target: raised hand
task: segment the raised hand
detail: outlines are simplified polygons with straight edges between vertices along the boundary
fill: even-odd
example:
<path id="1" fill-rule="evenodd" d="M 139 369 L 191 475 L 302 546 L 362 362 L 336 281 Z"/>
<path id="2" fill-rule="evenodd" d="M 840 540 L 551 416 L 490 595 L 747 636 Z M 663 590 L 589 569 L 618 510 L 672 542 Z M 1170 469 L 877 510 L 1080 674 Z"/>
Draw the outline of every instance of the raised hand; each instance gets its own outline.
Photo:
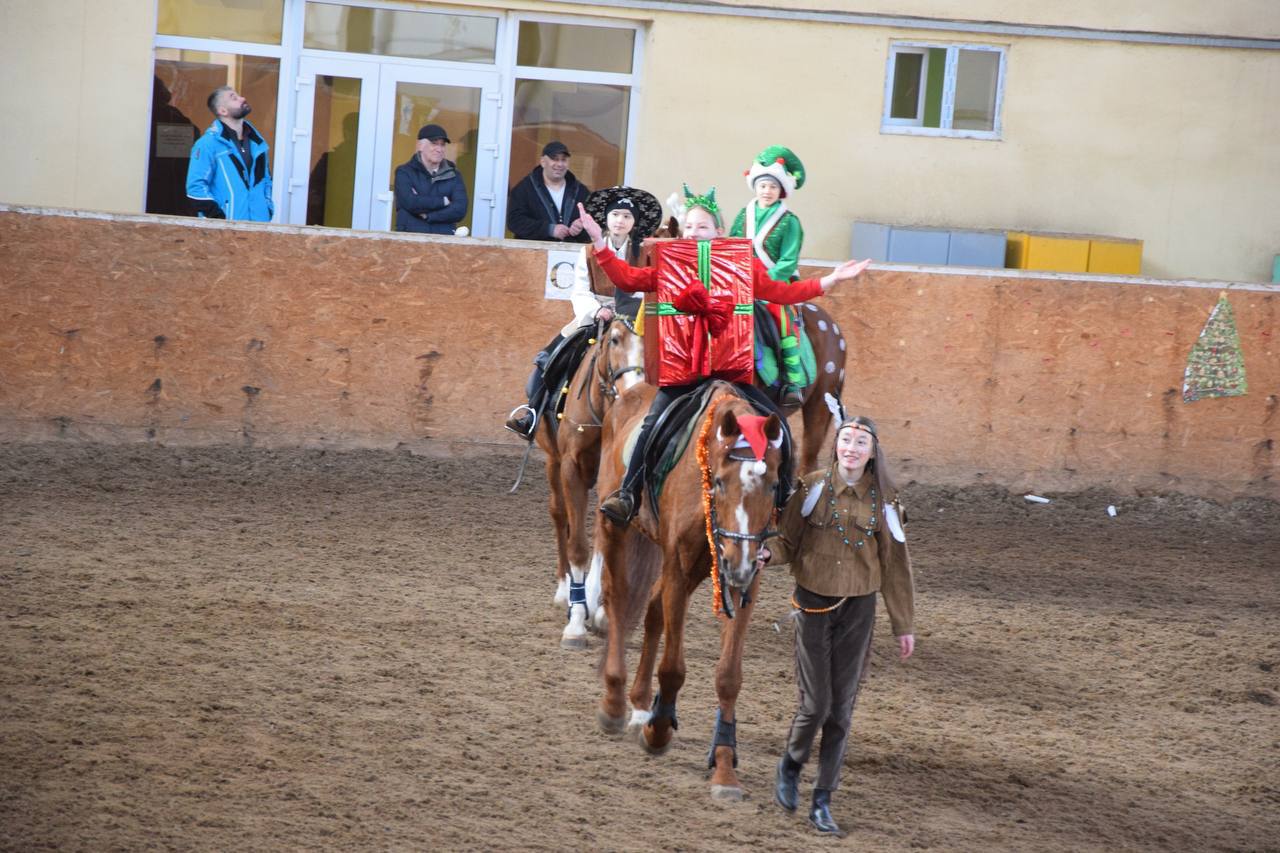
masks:
<path id="1" fill-rule="evenodd" d="M 870 258 L 862 261 L 850 260 L 839 265 L 832 272 L 822 278 L 820 282 L 824 292 L 829 291 L 836 283 L 855 278 L 865 270 L 871 263 Z"/>
<path id="2" fill-rule="evenodd" d="M 604 248 L 605 244 L 602 230 L 599 224 L 586 212 L 583 204 L 579 202 L 578 206 L 580 217 L 579 221 L 586 232 L 591 239 L 593 244 L 596 249 Z"/>

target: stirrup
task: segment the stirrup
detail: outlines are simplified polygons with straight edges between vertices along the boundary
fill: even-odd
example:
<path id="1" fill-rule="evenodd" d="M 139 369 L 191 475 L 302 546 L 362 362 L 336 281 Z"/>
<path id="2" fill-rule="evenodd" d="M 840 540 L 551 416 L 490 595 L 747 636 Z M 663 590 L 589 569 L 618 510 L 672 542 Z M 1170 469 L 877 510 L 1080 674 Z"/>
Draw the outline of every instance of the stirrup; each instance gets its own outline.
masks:
<path id="1" fill-rule="evenodd" d="M 504 424 L 505 428 L 515 433 L 526 440 L 532 440 L 537 428 L 539 418 L 536 410 L 528 404 L 522 404 L 513 409 Z M 522 428 L 523 417 L 518 414 L 523 411 L 527 413 L 530 418 L 530 422 L 527 428 Z"/>
<path id="2" fill-rule="evenodd" d="M 601 513 L 615 522 L 621 525 L 629 524 L 636 512 L 635 500 L 629 491 L 620 488 L 602 501 L 599 508 Z"/>
<path id="3" fill-rule="evenodd" d="M 801 407 L 804 403 L 804 393 L 801 386 L 789 383 L 783 386 L 779 394 L 779 404 L 784 407 L 790 406 Z"/>

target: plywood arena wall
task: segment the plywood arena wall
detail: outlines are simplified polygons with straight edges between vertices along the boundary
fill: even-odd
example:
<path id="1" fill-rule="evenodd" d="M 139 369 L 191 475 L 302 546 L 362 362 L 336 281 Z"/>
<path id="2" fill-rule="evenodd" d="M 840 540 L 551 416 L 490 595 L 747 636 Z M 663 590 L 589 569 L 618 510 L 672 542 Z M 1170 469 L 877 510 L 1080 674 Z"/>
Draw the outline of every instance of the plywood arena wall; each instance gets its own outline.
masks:
<path id="1" fill-rule="evenodd" d="M 569 303 L 544 298 L 547 245 L 349 233 L 335 231 L 0 208 L 0 441 L 48 440 L 282 446 L 407 448 L 424 453 L 522 445 L 500 425 L 521 396 L 531 357 L 569 317 Z M 877 419 L 901 480 L 962 484 L 990 481 L 1013 489 L 1177 491 L 1214 497 L 1280 496 L 1275 474 L 1280 377 L 1275 286 L 1079 279 L 998 271 L 993 274 L 888 268 L 871 270 L 825 299 L 849 341 L 846 404 Z M 1247 396 L 1183 403 L 1181 393 L 1186 359 L 1216 301 L 1225 290 L 1235 312 L 1250 387 Z"/>

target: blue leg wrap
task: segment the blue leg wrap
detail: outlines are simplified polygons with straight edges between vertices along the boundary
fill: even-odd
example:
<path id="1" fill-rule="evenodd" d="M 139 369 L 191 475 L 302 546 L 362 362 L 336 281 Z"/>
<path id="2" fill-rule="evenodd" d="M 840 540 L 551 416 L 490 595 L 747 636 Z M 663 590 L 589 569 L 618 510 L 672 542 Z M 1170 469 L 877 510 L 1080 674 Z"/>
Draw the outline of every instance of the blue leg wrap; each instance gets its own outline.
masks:
<path id="1" fill-rule="evenodd" d="M 733 765 L 736 770 L 738 763 L 736 747 L 736 722 L 725 722 L 722 718 L 721 710 L 717 707 L 715 726 L 713 737 L 707 760 L 707 768 L 712 770 L 715 766 L 715 751 L 718 746 L 729 746 L 733 751 Z"/>
<path id="2" fill-rule="evenodd" d="M 674 702 L 668 703 L 664 703 L 661 694 L 659 693 L 655 695 L 651 711 L 652 715 L 650 721 L 651 726 L 657 719 L 665 717 L 669 719 L 673 730 L 678 730 L 678 723 L 676 715 L 676 706 Z"/>
<path id="3" fill-rule="evenodd" d="M 567 618 L 571 618 L 572 614 L 572 610 L 575 605 L 581 605 L 585 615 L 589 615 L 586 602 L 586 582 L 585 577 L 582 582 L 575 582 L 570 573 L 569 582 L 569 601 L 567 611 Z"/>

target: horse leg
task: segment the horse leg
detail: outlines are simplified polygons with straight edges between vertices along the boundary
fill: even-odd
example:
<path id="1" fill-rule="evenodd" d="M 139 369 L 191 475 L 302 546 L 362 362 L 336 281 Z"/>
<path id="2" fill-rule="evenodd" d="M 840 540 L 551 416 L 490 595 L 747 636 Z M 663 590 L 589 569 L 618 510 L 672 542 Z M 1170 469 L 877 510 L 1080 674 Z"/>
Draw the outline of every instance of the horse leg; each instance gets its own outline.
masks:
<path id="1" fill-rule="evenodd" d="M 568 560 L 566 537 L 566 518 L 564 497 L 561 490 L 561 461 L 557 448 L 546 443 L 540 442 L 546 454 L 546 472 L 549 488 L 549 511 L 556 540 L 558 561 L 556 570 L 557 586 L 553 600 L 553 604 L 558 607 L 567 606 L 569 597 Z"/>
<path id="2" fill-rule="evenodd" d="M 597 713 L 598 723 L 607 734 L 621 734 L 626 723 L 626 707 L 625 684 L 626 676 L 624 619 L 616 618 L 609 621 L 606 647 L 602 670 L 604 690 Z M 595 539 L 604 554 L 603 591 L 606 606 L 615 614 L 625 614 L 629 585 L 624 550 L 627 531 L 619 529 L 601 516 L 596 523 Z"/>
<path id="3" fill-rule="evenodd" d="M 590 620 L 592 608 L 586 590 L 590 555 L 585 528 L 587 488 L 574 453 L 571 449 L 562 458 L 560 464 L 560 489 L 566 522 L 563 532 L 569 575 L 568 615 L 561 642 L 562 648 L 583 649 L 587 644 L 587 625 Z"/>
<path id="4" fill-rule="evenodd" d="M 664 569 L 662 588 L 662 611 L 664 626 L 664 645 L 662 658 L 658 668 L 658 693 L 654 700 L 650 721 L 641 730 L 641 743 L 649 753 L 664 754 L 670 747 L 674 732 L 678 727 L 676 715 L 676 700 L 686 676 L 683 644 L 687 609 L 690 598 L 688 586 L 678 580 L 688 575 L 682 571 L 684 561 L 669 560 Z M 673 573 L 670 568 L 673 563 L 681 568 Z"/>
<path id="5" fill-rule="evenodd" d="M 630 693 L 631 713 L 627 727 L 629 732 L 641 730 L 651 719 L 653 671 L 664 626 L 663 614 L 662 591 L 664 584 L 660 579 L 646 609 L 642 647 Z"/>
<path id="6" fill-rule="evenodd" d="M 721 653 L 716 672 L 716 689 L 719 702 L 715 731 L 708 759 L 708 766 L 713 769 L 711 780 L 711 796 L 716 799 L 741 800 L 743 795 L 736 771 L 737 760 L 736 739 L 736 702 L 742 683 L 742 659 L 749 624 L 757 598 L 760 579 L 758 573 L 749 590 L 749 604 L 741 605 L 741 595 L 734 594 L 738 608 L 734 620 L 721 615 Z"/>

